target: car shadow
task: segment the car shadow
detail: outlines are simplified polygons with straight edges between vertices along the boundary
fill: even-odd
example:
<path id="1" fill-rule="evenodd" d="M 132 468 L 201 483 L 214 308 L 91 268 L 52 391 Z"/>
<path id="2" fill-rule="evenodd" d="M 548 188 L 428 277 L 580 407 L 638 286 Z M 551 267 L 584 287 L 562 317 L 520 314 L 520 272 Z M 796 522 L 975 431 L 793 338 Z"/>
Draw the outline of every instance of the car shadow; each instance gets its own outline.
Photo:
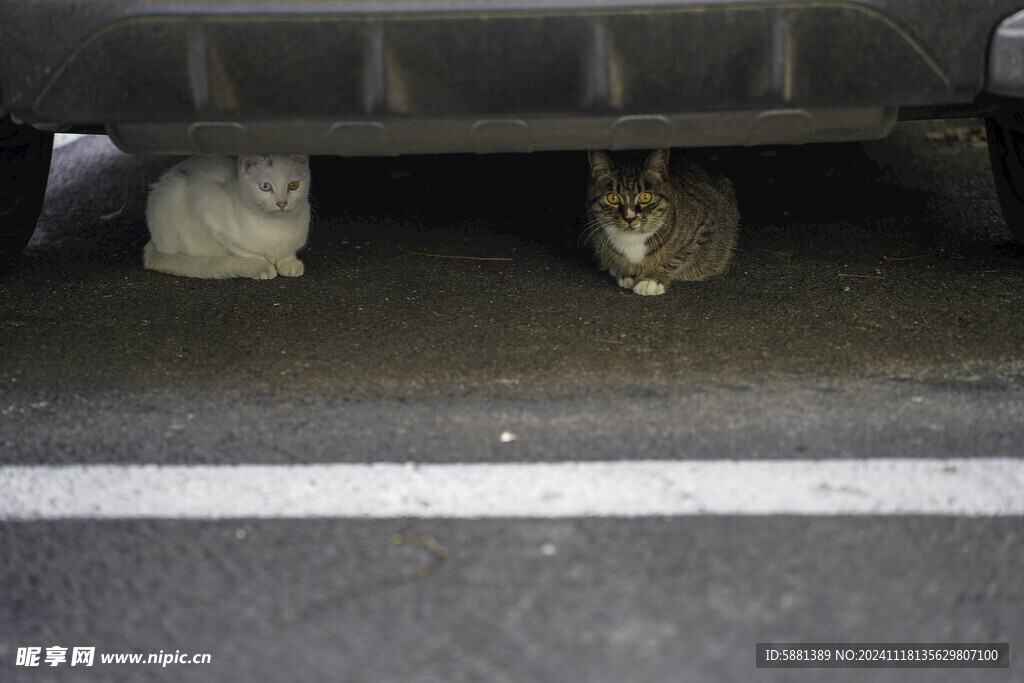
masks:
<path id="1" fill-rule="evenodd" d="M 877 142 L 759 148 L 699 149 L 675 151 L 734 181 L 743 217 L 739 252 L 805 254 L 827 258 L 862 257 L 901 257 L 954 251 L 980 261 L 1016 262 L 1021 252 L 1002 222 L 982 149 L 952 160 L 969 168 L 969 184 L 957 173 L 945 184 L 915 183 L 915 176 L 942 172 L 925 167 L 934 160 L 914 155 L 921 131 L 899 131 L 892 138 Z M 528 154 L 440 155 L 375 158 L 312 157 L 314 219 L 309 245 L 328 250 L 371 236 L 380 240 L 382 226 L 389 226 L 384 239 L 419 246 L 469 244 L 507 249 L 510 244 L 539 250 L 556 259 L 591 261 L 590 251 L 580 237 L 589 169 L 584 151 Z M 181 157 L 124 154 L 103 137 L 95 135 L 55 151 L 44 212 L 24 258 L 69 269 L 99 267 L 138 268 L 141 251 L 147 239 L 144 211 L 148 186 Z M 87 216 L 70 224 L 66 216 Z"/>

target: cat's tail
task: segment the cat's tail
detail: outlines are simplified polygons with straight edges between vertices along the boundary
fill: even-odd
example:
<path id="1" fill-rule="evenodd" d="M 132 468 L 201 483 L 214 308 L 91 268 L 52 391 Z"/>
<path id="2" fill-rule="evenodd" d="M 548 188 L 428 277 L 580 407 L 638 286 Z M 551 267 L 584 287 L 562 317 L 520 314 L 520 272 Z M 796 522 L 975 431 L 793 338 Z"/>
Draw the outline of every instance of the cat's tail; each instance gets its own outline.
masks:
<path id="1" fill-rule="evenodd" d="M 232 256 L 194 256 L 178 253 L 165 254 L 159 251 L 151 240 L 144 248 L 143 255 L 144 268 L 160 272 L 175 275 L 198 278 L 215 279 L 242 277 L 257 279 L 270 279 L 278 275 L 275 268 L 267 259 Z"/>

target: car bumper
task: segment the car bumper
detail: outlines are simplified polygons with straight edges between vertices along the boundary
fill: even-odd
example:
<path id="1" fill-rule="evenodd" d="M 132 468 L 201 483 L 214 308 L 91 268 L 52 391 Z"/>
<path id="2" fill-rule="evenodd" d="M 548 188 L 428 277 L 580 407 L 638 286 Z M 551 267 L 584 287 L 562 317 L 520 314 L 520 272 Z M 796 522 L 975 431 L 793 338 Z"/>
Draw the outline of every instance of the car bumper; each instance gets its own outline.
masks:
<path id="1" fill-rule="evenodd" d="M 987 56 L 993 32 L 1003 19 L 1020 9 L 1021 0 L 866 0 L 862 2 L 730 0 L 354 0 L 286 3 L 251 0 L 208 2 L 0 0 L 0 90 L 5 111 L 39 127 L 102 126 L 126 151 L 164 153 L 304 152 L 352 155 L 762 144 L 878 138 L 890 131 L 901 107 L 970 104 L 985 90 Z"/>

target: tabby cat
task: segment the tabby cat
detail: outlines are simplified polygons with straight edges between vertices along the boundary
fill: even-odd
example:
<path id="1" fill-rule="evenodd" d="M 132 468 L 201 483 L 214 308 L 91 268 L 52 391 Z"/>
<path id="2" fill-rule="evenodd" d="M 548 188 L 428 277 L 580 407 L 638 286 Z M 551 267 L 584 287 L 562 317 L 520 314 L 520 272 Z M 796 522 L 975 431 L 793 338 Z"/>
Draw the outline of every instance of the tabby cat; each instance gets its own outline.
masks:
<path id="1" fill-rule="evenodd" d="M 670 151 L 666 149 L 652 151 L 642 165 L 628 164 L 616 166 L 604 151 L 589 151 L 591 177 L 588 189 L 588 234 L 601 268 L 610 272 L 620 286 L 641 295 L 663 295 L 672 280 L 701 280 L 722 273 L 730 262 L 737 238 L 739 216 L 733 184 L 725 177 L 714 177 L 689 160 L 669 164 Z"/>

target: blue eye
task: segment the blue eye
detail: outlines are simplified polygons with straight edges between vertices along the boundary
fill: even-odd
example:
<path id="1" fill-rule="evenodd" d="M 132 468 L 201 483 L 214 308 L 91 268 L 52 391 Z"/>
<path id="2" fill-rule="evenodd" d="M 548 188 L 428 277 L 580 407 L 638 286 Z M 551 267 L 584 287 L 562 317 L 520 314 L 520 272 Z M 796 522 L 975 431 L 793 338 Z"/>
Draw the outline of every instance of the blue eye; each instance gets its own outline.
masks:
<path id="1" fill-rule="evenodd" d="M 268 182 L 263 182 L 259 184 L 259 189 L 265 192 L 270 192 L 272 189 L 272 185 Z"/>

